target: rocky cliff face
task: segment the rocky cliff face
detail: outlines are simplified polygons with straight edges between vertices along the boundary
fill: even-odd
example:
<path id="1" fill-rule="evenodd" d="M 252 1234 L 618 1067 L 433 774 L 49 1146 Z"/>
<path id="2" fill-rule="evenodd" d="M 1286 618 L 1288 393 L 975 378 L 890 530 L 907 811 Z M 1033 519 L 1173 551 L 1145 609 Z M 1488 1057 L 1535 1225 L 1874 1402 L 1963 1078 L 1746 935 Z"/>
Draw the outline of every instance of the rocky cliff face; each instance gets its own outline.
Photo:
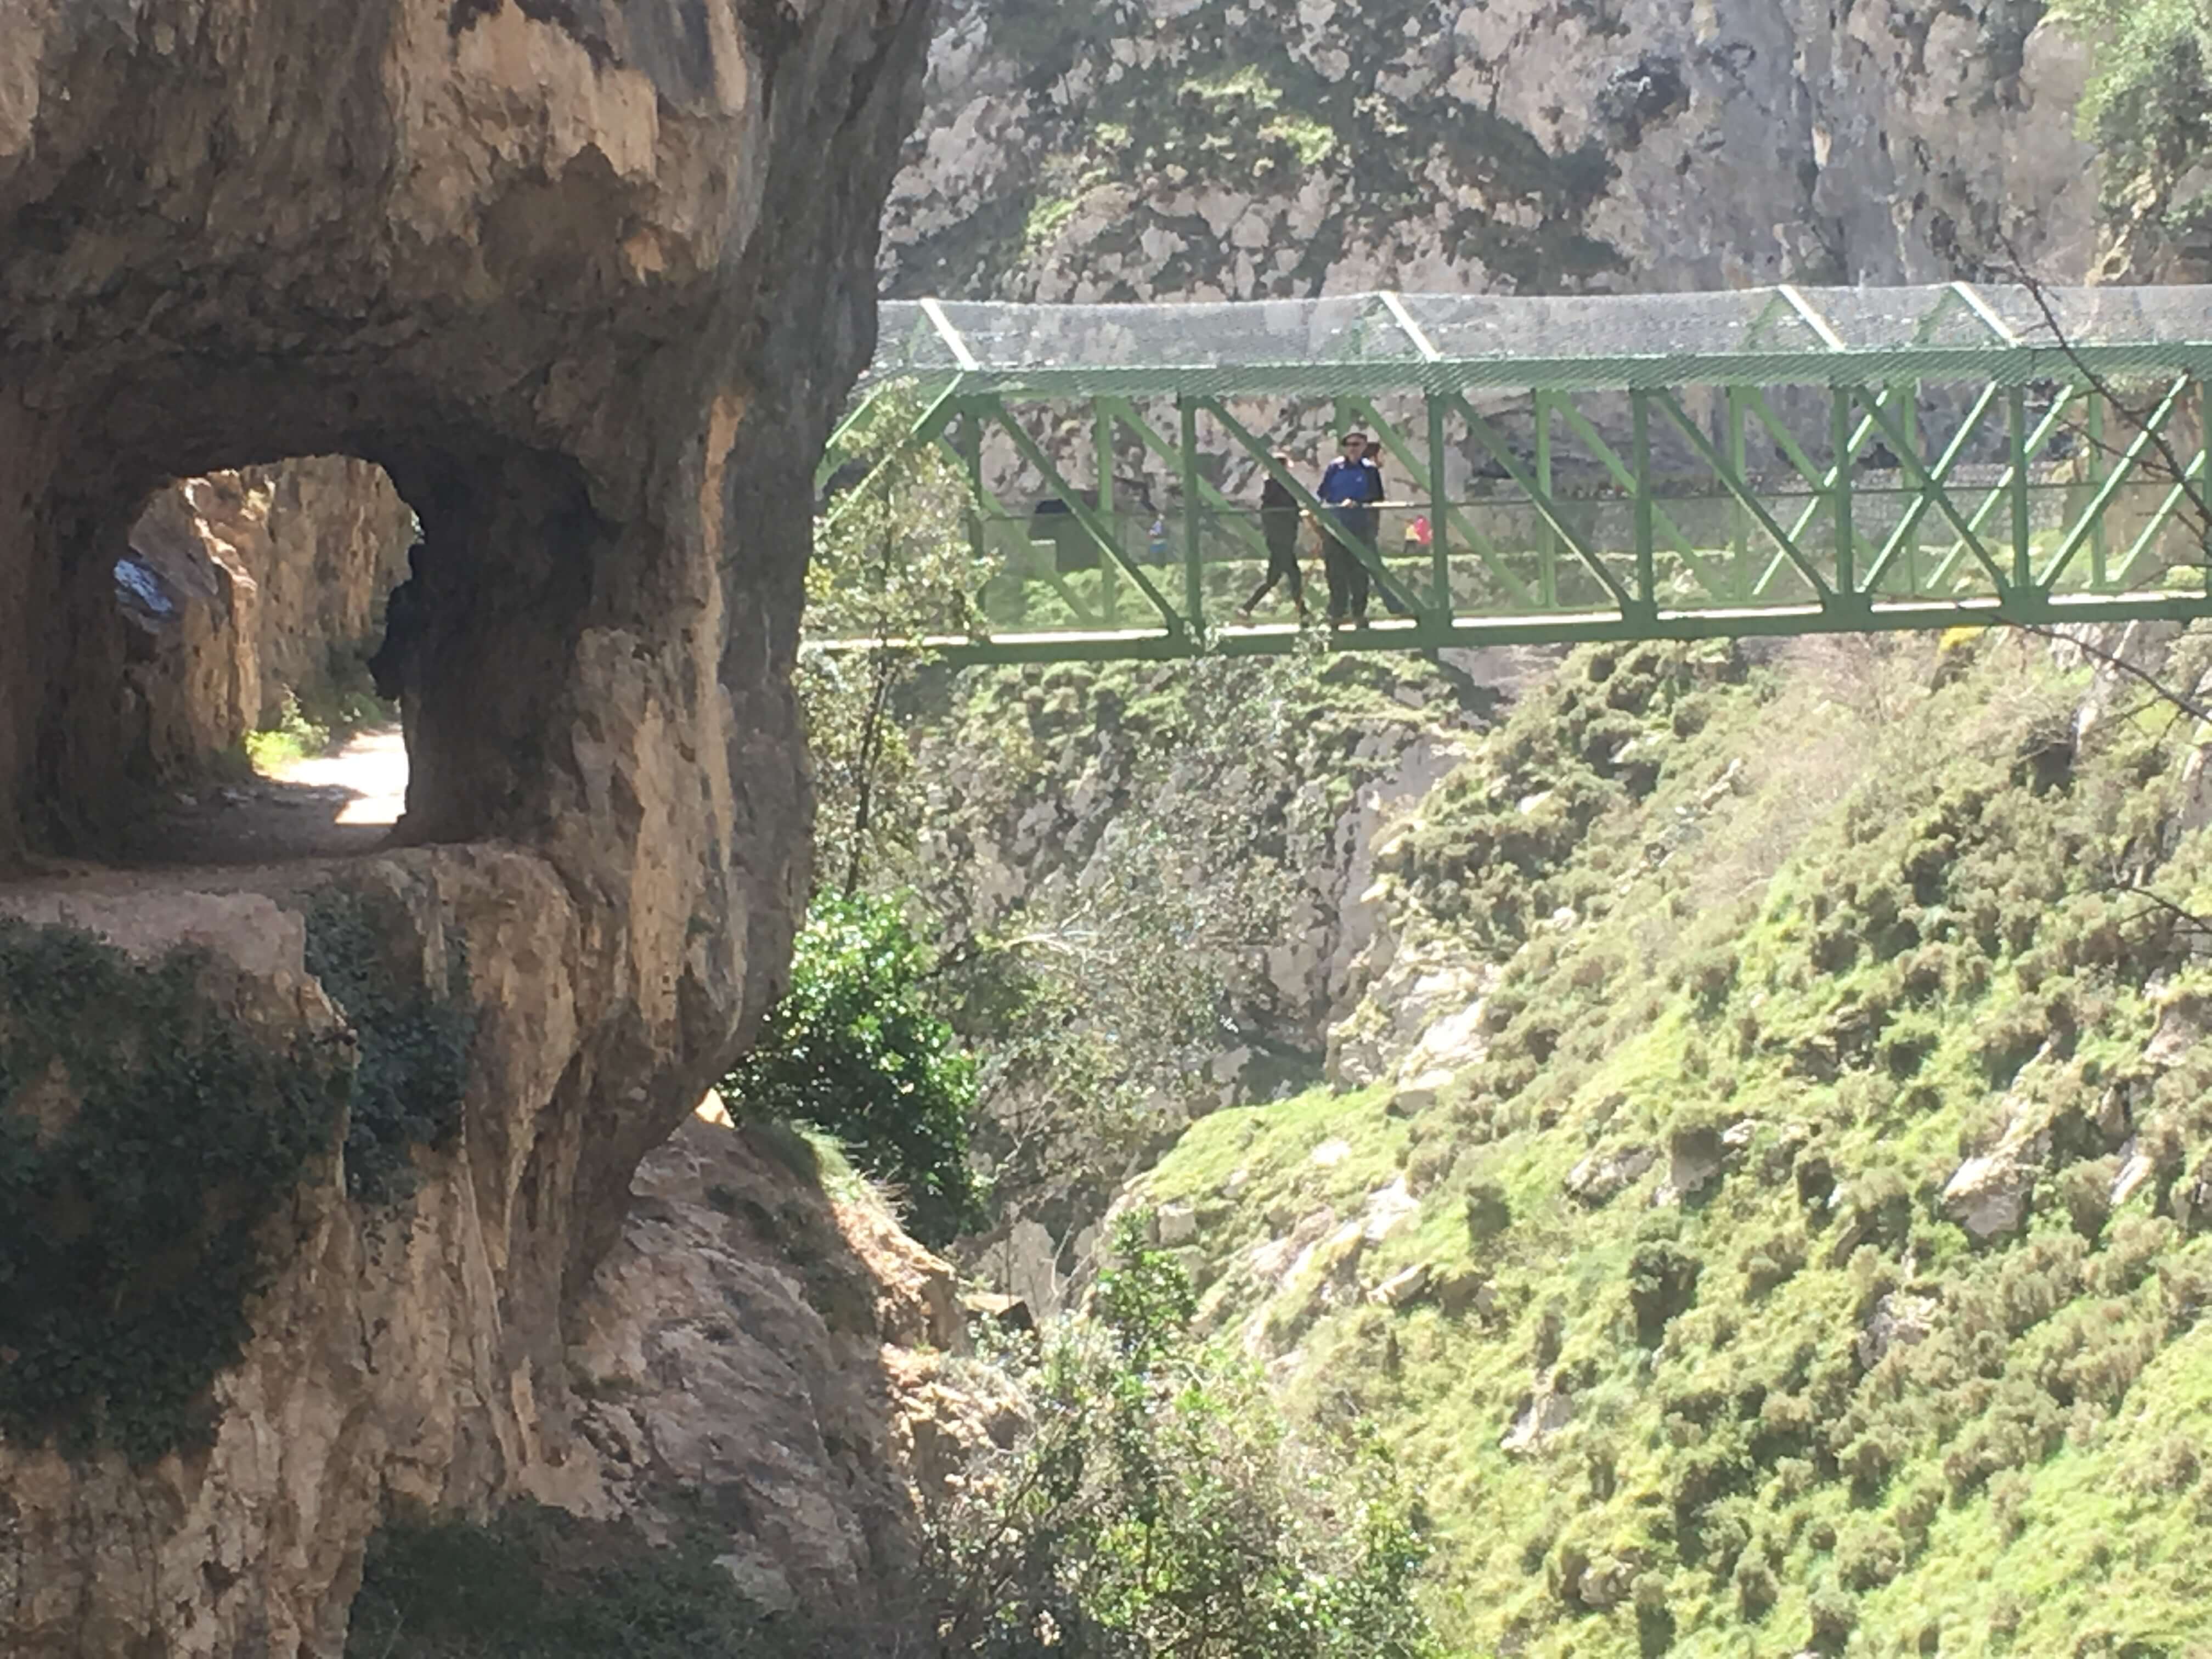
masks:
<path id="1" fill-rule="evenodd" d="M 788 672 L 808 526 L 784 479 L 820 438 L 871 338 L 875 223 L 926 42 L 922 6 L 840 0 L 786 10 L 725 0 L 604 7 L 390 0 L 332 11 L 307 0 L 141 0 L 101 8 L 39 0 L 0 12 L 0 852 L 99 850 L 130 787 L 112 571 L 140 504 L 163 481 L 308 453 L 378 463 L 423 520 L 430 620 L 406 828 L 428 849 L 351 866 L 338 885 L 376 897 L 376 921 L 304 956 L 320 902 L 299 872 L 70 878 L 11 893 L 18 915 L 102 930 L 160 969 L 188 1036 L 289 1106 L 238 1123 L 256 1158 L 150 1212 L 147 1181 L 100 1178 L 41 1229 L 14 1200 L 9 1248 L 86 1289 L 39 1342 L 92 1366 L 91 1381 L 45 1393 L 23 1329 L 2 1342 L 0 1649 L 27 1655 L 331 1652 L 364 1536 L 390 1498 L 460 1505 L 531 1486 L 563 1455 L 542 1439 L 568 1387 L 561 1323 L 619 1231 L 636 1160 L 686 1115 L 776 989 L 804 877 L 806 803 Z M 82 1037 L 101 1012 L 27 1002 L 37 954 L 11 956 L 0 1104 L 9 1180 L 41 1191 L 112 1101 Z M 161 1144 L 188 1148 L 239 1101 L 179 1066 Z M 173 1409 L 121 1435 L 110 1411 L 133 1352 L 182 1390 Z M 174 1375 L 155 1316 L 179 1282 L 197 1286 L 194 1363 Z M 426 1065 L 453 1109 L 410 1118 Z M 222 1252 L 222 1272 L 197 1272 L 188 1240 Z"/>
<path id="2" fill-rule="evenodd" d="M 1044 0 L 957 0 L 946 7 L 930 64 L 928 109 L 893 192 L 882 266 L 894 292 L 1054 301 L 1251 298 L 1372 288 L 1519 292 L 1722 288 L 1781 281 L 1877 283 L 1972 278 L 2021 259 L 2049 281 L 2079 276 L 2094 252 L 2095 157 L 2072 129 L 2087 58 L 2034 0 L 1880 0 L 1839 8 L 1808 0 L 1380 1 L 1255 4 L 1248 0 L 1131 0 L 1071 9 Z"/>
<path id="3" fill-rule="evenodd" d="M 117 585 L 127 690 L 123 723 L 141 776 L 155 782 L 185 779 L 283 715 L 287 699 L 323 703 L 363 677 L 362 665 L 375 646 L 383 598 L 404 574 L 415 516 L 379 467 L 343 457 L 324 457 L 186 480 L 159 492 L 133 526 Z"/>

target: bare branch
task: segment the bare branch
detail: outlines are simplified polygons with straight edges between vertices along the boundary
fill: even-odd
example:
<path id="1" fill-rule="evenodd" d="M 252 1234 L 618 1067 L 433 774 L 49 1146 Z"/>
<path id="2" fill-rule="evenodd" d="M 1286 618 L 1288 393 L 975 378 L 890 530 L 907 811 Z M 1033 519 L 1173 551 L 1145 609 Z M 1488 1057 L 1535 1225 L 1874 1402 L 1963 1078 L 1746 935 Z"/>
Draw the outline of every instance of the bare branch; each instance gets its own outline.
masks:
<path id="1" fill-rule="evenodd" d="M 2006 275 L 2027 292 L 2059 349 L 2094 394 L 2106 399 L 2130 429 L 2154 446 L 2166 468 L 2166 482 L 2180 489 L 2199 528 L 2198 545 L 2212 562 L 2212 501 L 2205 495 L 2204 480 L 2191 482 L 2188 476 L 2190 464 L 2179 455 L 2163 428 L 2153 428 L 2147 413 L 2137 413 L 2116 392 L 2108 380 L 2086 361 L 2061 324 L 2045 287 L 2027 268 L 2008 234 L 1999 231 L 1998 241 L 2011 265 Z M 2212 411 L 2203 407 L 2203 392 L 2200 382 L 2198 418 L 2201 426 L 2212 417 Z"/>
<path id="2" fill-rule="evenodd" d="M 2212 722 L 2212 708 L 2163 683 L 2149 672 L 2088 640 L 2064 632 L 2052 625 L 2014 621 L 2008 625 L 2018 631 L 2073 647 L 2139 684 L 2184 714 L 2200 721 Z"/>

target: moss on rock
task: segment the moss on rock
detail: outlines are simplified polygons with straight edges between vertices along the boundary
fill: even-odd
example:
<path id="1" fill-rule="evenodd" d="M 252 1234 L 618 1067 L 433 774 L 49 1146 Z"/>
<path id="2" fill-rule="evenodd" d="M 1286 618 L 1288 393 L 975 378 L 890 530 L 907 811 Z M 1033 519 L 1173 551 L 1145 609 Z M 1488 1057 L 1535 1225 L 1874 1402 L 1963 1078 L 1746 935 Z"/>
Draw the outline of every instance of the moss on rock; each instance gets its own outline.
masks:
<path id="1" fill-rule="evenodd" d="M 331 1147 L 353 1073 L 350 1048 L 296 1033 L 277 1039 L 249 1028 L 225 1002 L 218 963 L 187 951 L 145 964 L 83 933 L 0 919 L 0 1432 L 29 1444 L 52 1440 L 71 1453 L 111 1446 L 143 1462 L 210 1435 L 210 1383 L 238 1357 L 249 1334 L 246 1304 L 272 1271 L 259 1235 L 314 1159 Z"/>
<path id="2" fill-rule="evenodd" d="M 434 975 L 400 900 L 392 895 L 333 885 L 315 894 L 307 908 L 307 964 L 356 1030 L 360 1055 L 345 1144 L 349 1196 L 374 1203 L 396 1202 L 412 1191 L 412 1148 L 443 1145 L 459 1130 L 476 1018 L 471 1006 L 465 940 L 450 927 L 440 941 Z"/>

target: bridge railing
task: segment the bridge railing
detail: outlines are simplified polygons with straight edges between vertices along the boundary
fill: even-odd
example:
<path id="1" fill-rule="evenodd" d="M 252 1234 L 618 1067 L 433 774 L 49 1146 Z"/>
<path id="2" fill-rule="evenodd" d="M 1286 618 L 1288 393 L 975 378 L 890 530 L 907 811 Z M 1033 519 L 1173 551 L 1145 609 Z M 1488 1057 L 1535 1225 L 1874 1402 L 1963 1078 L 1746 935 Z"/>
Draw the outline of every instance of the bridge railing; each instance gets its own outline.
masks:
<path id="1" fill-rule="evenodd" d="M 1552 515 L 1504 489 L 1439 502 L 1399 500 L 1375 508 L 1374 558 L 1425 613 L 1454 618 L 1574 617 L 1608 608 L 1638 582 L 1638 500 L 1626 494 L 1555 497 Z M 2040 591 L 2057 599 L 2202 590 L 2202 536 L 2165 487 L 2152 480 L 2123 485 L 2098 500 L 2098 483 L 2049 471 L 2025 490 L 2032 565 L 2051 568 L 2077 526 L 2087 532 Z M 982 514 L 989 576 L 979 586 L 980 616 L 1001 630 L 1128 629 L 1164 624 L 1122 567 L 1071 514 Z M 1870 602 L 1999 600 L 2010 593 L 2009 488 L 2000 468 L 1984 465 L 1954 478 L 1969 525 L 1983 501 L 2002 491 L 2007 514 L 1994 574 L 1952 523 L 1927 511 L 1923 493 L 1895 474 L 1860 476 L 1854 486 L 1852 533 L 1876 564 L 1858 590 Z M 1809 571 L 1782 554 L 1734 495 L 1692 480 L 1665 480 L 1653 506 L 1670 521 L 1650 547 L 1654 597 L 1662 608 L 1793 608 L 1820 599 Z M 1255 507 L 1205 507 L 1193 514 L 1111 508 L 1098 516 L 1114 548 L 1164 592 L 1182 590 L 1188 534 L 1196 533 L 1201 622 L 1230 625 L 1270 569 L 1269 538 L 1283 524 Z M 1778 524 L 1816 513 L 1792 544 L 1834 587 L 1838 544 L 1826 497 L 1804 488 L 1764 487 L 1758 499 Z M 1348 554 L 1312 514 L 1297 513 L 1289 539 L 1310 608 L 1320 609 L 1330 558 Z M 1261 622 L 1295 615 L 1291 583 L 1280 580 L 1253 613 Z"/>

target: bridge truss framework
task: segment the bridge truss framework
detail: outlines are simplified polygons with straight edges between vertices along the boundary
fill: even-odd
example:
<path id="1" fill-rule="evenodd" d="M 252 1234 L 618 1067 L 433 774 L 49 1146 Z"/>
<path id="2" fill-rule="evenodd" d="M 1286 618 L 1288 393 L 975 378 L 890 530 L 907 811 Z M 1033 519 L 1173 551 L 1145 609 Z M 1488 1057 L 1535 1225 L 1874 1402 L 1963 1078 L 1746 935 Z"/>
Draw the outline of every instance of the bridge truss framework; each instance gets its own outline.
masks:
<path id="1" fill-rule="evenodd" d="M 1278 478 L 1309 514 L 1307 531 L 1367 563 L 1389 616 L 1333 635 L 1344 648 L 1440 648 L 1498 643 L 1774 635 L 2208 616 L 2207 383 L 2212 380 L 2212 287 L 2039 290 L 1952 285 L 1545 299 L 1379 294 L 1246 304 L 1063 307 L 887 301 L 878 349 L 856 408 L 833 438 L 817 486 L 867 441 L 866 474 L 828 504 L 830 518 L 896 477 L 899 449 L 943 445 L 969 484 L 969 533 L 978 557 L 1000 559 L 995 597 L 938 635 L 812 641 L 826 647 L 926 646 L 959 661 L 1037 661 L 1271 653 L 1297 647 L 1295 623 L 1234 620 L 1236 596 L 1266 561 L 1256 506 L 1224 493 L 1230 473 Z M 1272 408 L 1320 406 L 1379 437 L 1393 493 L 1378 551 L 1346 532 L 1257 425 Z M 1048 527 L 986 484 L 986 443 L 1062 514 Z M 1117 500 L 1117 475 L 1137 452 L 1164 470 L 1172 501 Z M 890 398 L 915 416 L 885 445 L 879 416 Z"/>

